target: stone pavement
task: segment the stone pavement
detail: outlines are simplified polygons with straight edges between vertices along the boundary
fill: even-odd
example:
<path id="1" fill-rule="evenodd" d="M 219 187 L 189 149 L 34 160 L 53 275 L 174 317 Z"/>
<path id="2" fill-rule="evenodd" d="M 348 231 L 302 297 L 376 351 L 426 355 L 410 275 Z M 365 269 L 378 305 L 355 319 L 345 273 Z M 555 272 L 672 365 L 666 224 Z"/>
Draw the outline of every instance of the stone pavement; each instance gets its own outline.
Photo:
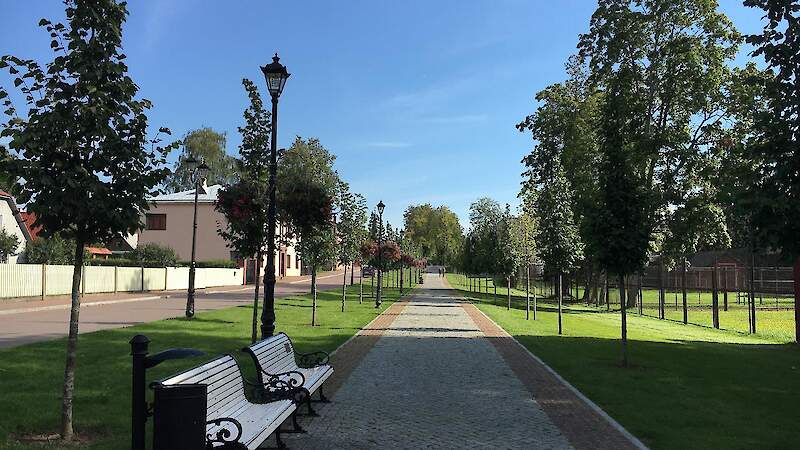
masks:
<path id="1" fill-rule="evenodd" d="M 315 406 L 321 416 L 300 421 L 309 433 L 286 436 L 289 447 L 308 449 L 467 448 L 543 448 L 550 449 L 577 448 L 635 448 L 626 438 L 603 442 L 607 426 L 579 431 L 592 437 L 587 439 L 569 439 L 575 431 L 563 432 L 533 395 L 531 389 L 508 361 L 509 353 L 498 347 L 486 332 L 488 325 L 475 317 L 475 312 L 436 275 L 426 275 L 424 289 L 418 290 L 406 304 L 396 304 L 366 330 L 334 355 L 333 363 L 338 373 L 330 385 L 333 403 Z M 561 426 L 570 426 L 570 420 L 555 416 Z M 358 361 L 352 361 L 359 348 L 362 353 Z M 524 357 L 535 364 L 540 364 L 525 352 Z M 561 383 L 553 377 L 548 382 Z M 558 401 L 549 395 L 548 402 Z"/>

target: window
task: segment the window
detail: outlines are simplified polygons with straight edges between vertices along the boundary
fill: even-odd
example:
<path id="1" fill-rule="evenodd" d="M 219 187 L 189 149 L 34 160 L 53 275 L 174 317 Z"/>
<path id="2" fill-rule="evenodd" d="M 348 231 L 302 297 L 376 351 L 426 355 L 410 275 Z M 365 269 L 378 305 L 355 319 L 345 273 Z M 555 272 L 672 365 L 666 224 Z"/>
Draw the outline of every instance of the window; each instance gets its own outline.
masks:
<path id="1" fill-rule="evenodd" d="M 166 214 L 146 214 L 146 230 L 166 230 Z"/>
<path id="2" fill-rule="evenodd" d="M 287 253 L 286 263 L 287 261 L 287 269 L 291 269 L 292 264 L 291 263 L 291 258 Z"/>

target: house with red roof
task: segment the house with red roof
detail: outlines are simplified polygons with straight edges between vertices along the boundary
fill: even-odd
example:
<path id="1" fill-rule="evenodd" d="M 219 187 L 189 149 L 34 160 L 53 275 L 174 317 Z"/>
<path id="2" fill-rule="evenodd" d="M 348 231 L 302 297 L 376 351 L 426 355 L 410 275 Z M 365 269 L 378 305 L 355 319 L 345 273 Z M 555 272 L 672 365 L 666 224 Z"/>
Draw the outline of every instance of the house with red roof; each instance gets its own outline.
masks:
<path id="1" fill-rule="evenodd" d="M 20 243 L 14 255 L 10 256 L 7 261 L 0 261 L 0 263 L 17 263 L 20 255 L 24 250 L 27 242 L 31 240 L 30 232 L 16 204 L 14 197 L 9 193 L 0 190 L 0 229 L 6 233 L 17 237 Z"/>

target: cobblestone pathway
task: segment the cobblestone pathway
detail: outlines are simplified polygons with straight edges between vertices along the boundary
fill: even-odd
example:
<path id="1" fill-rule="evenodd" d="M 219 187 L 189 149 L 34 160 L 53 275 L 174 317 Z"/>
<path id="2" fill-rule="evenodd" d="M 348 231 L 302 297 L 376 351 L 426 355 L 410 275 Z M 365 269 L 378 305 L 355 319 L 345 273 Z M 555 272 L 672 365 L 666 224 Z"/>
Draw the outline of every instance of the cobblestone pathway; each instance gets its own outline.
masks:
<path id="1" fill-rule="evenodd" d="M 293 448 L 311 449 L 422 448 L 572 448 L 566 437 L 551 420 L 475 322 L 437 276 L 427 276 L 424 289 L 418 292 L 394 319 L 334 395 L 332 404 L 318 405 L 319 417 L 302 420 L 308 434 L 286 436 L 287 444 Z"/>

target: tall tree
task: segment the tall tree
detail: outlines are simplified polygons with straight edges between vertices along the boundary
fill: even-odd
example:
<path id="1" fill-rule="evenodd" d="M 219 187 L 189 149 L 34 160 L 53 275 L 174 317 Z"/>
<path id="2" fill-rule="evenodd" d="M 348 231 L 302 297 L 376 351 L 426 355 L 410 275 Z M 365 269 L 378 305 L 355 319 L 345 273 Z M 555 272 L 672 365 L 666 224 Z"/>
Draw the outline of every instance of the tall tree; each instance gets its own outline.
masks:
<path id="1" fill-rule="evenodd" d="M 345 268 L 342 286 L 342 313 L 345 309 L 347 268 L 358 258 L 361 249 L 367 238 L 367 231 L 366 227 L 367 221 L 366 211 L 367 211 L 366 201 L 363 196 L 351 192 L 348 184 L 343 181 L 339 182 L 337 201 L 335 206 L 338 212 L 337 234 L 338 246 L 337 259 Z"/>
<path id="2" fill-rule="evenodd" d="M 243 79 L 242 83 L 251 102 L 244 112 L 245 125 L 237 128 L 243 139 L 239 149 L 240 157 L 240 179 L 234 184 L 225 186 L 220 191 L 215 207 L 226 219 L 226 224 L 219 224 L 218 233 L 243 257 L 255 257 L 255 283 L 251 329 L 251 341 L 256 342 L 258 334 L 258 304 L 263 252 L 267 243 L 268 215 L 268 194 L 269 140 L 271 131 L 270 114 L 263 106 L 263 102 L 256 86 L 249 79 Z"/>
<path id="3" fill-rule="evenodd" d="M 208 127 L 204 127 L 199 129 L 188 132 L 183 140 L 182 151 L 177 160 L 173 172 L 167 179 L 166 188 L 169 192 L 176 192 L 194 189 L 195 184 L 193 168 L 186 164 L 186 160 L 190 157 L 203 160 L 209 168 L 206 178 L 209 185 L 218 184 L 227 185 L 235 183 L 238 178 L 238 170 L 236 158 L 226 154 L 226 135 Z"/>
<path id="4" fill-rule="evenodd" d="M 463 230 L 456 215 L 446 206 L 440 206 L 435 208 L 429 204 L 408 206 L 404 214 L 404 225 L 407 242 L 424 256 L 429 257 L 434 264 L 446 265 L 454 263 L 460 250 L 463 237 Z M 404 243 L 404 248 L 408 247 Z"/>
<path id="5" fill-rule="evenodd" d="M 767 109 L 756 115 L 754 121 L 756 136 L 749 144 L 749 155 L 762 178 L 749 191 L 756 207 L 752 215 L 752 225 L 759 241 L 763 245 L 781 249 L 785 254 L 794 260 L 796 341 L 800 342 L 800 243 L 797 238 L 800 233 L 800 142 L 800 5 L 794 0 L 745 0 L 745 6 L 761 8 L 765 13 L 766 23 L 762 34 L 747 36 L 747 41 L 756 47 L 754 56 L 763 56 L 769 69 L 775 75 L 765 80 Z"/>
<path id="6" fill-rule="evenodd" d="M 13 160 L 6 147 L 0 144 L 0 191 L 4 191 L 15 196 L 19 194 L 19 183 L 16 177 L 13 176 L 11 172 L 10 165 Z M 3 91 L 0 89 L 0 98 L 4 98 Z"/>
<path id="7" fill-rule="evenodd" d="M 140 219 L 149 206 L 147 198 L 156 194 L 168 171 L 164 166 L 166 153 L 176 145 L 161 146 L 159 138 L 147 139 L 147 114 L 152 105 L 150 101 L 136 98 L 138 87 L 127 73 L 128 69 L 121 52 L 122 26 L 128 15 L 126 4 L 108 0 L 102 1 L 66 0 L 67 26 L 42 19 L 39 23 L 53 38 L 50 46 L 56 55 L 44 71 L 36 61 L 7 56 L 0 57 L 0 66 L 16 76 L 14 83 L 26 98 L 29 106 L 26 117 L 17 116 L 16 110 L 6 97 L 7 114 L 11 117 L 0 136 L 10 138 L 9 146 L 17 158 L 11 164 L 12 174 L 26 179 L 18 198 L 37 216 L 35 226 L 43 226 L 43 233 L 56 234 L 74 239 L 74 265 L 71 294 L 72 298 L 62 400 L 61 436 L 66 442 L 73 439 L 73 404 L 80 304 L 80 289 L 85 247 L 87 243 L 114 239 L 134 232 L 141 226 Z M 168 134 L 169 130 L 162 128 L 159 132 Z"/>
<path id="8" fill-rule="evenodd" d="M 285 239 L 297 241 L 296 247 L 304 265 L 311 270 L 312 316 L 312 326 L 316 325 L 317 290 L 316 281 L 318 269 L 336 257 L 336 243 L 332 214 L 333 202 L 337 195 L 339 180 L 338 174 L 333 169 L 334 156 L 315 138 L 305 140 L 297 137 L 291 147 L 282 153 L 278 164 L 277 189 L 277 201 L 278 213 L 282 222 L 288 225 Z"/>
<path id="9" fill-rule="evenodd" d="M 725 91 L 733 74 L 729 64 L 736 56 L 741 37 L 727 17 L 718 11 L 718 1 L 712 0 L 601 0 L 591 20 L 589 32 L 580 37 L 579 54 L 588 63 L 590 72 L 589 82 L 604 93 L 624 86 L 626 98 L 632 102 L 625 107 L 630 120 L 637 123 L 636 133 L 628 137 L 626 162 L 634 174 L 642 180 L 649 195 L 646 211 L 651 237 L 667 229 L 677 210 L 688 202 L 699 187 L 697 181 L 702 179 L 703 162 L 713 150 L 714 145 L 724 135 L 731 117 L 730 105 Z M 611 87 L 622 78 L 626 79 L 624 84 Z"/>

